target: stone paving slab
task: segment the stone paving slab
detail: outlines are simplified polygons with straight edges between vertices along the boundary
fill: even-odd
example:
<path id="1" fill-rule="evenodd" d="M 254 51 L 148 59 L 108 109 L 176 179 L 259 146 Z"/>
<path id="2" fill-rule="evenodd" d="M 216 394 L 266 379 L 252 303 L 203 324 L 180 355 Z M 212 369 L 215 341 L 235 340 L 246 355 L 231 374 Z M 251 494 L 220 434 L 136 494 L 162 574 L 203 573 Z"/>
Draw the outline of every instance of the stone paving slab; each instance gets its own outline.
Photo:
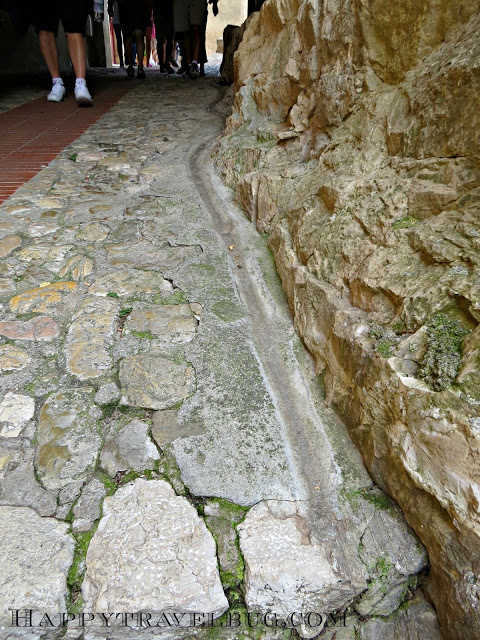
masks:
<path id="1" fill-rule="evenodd" d="M 87 566 L 83 590 L 86 608 L 91 612 L 113 611 L 118 612 L 147 611 L 157 615 L 167 612 L 185 614 L 186 623 L 190 622 L 190 613 L 211 614 L 218 618 L 228 607 L 228 602 L 223 592 L 217 567 L 215 543 L 204 522 L 185 498 L 176 496 L 171 486 L 163 481 L 147 481 L 139 479 L 122 488 L 112 497 L 104 500 L 103 515 L 86 557 Z"/>

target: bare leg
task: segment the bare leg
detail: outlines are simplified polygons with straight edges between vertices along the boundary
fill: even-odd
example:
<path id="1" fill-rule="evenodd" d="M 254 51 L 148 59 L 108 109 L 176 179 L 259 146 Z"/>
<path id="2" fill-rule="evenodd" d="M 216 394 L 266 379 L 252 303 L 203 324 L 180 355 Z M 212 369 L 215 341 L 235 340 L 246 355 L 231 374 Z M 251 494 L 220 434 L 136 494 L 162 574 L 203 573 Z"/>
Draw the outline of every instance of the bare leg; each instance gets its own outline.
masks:
<path id="1" fill-rule="evenodd" d="M 145 47 L 144 42 L 144 32 L 139 29 L 135 29 L 134 34 L 136 42 L 137 48 L 137 54 L 138 70 L 143 69 L 143 63 Z"/>
<path id="2" fill-rule="evenodd" d="M 149 28 L 145 35 L 145 39 L 146 47 L 145 46 L 146 54 L 146 66 L 150 68 L 150 59 L 152 51 L 151 45 L 152 41 L 151 34 L 151 28 Z M 150 34 L 148 32 L 149 30 Z"/>
<path id="3" fill-rule="evenodd" d="M 59 78 L 60 76 L 57 47 L 56 46 L 55 37 L 53 32 L 39 30 L 39 46 L 43 57 L 47 65 L 49 71 L 52 78 Z"/>
<path id="4" fill-rule="evenodd" d="M 200 35 L 200 25 L 191 25 L 192 50 L 192 59 L 198 62 L 200 54 L 200 44 L 201 40 Z"/>
<path id="5" fill-rule="evenodd" d="M 132 35 L 130 34 L 126 36 L 125 37 L 124 41 L 125 57 L 125 61 L 128 68 L 133 70 L 133 58 L 132 39 Z"/>
<path id="6" fill-rule="evenodd" d="M 167 42 L 166 40 L 163 41 L 162 52 L 162 60 L 160 64 L 165 65 L 167 64 L 166 50 L 166 46 Z"/>
<path id="7" fill-rule="evenodd" d="M 86 51 L 84 38 L 81 33 L 67 33 L 67 37 L 69 53 L 74 69 L 75 77 L 85 79 L 86 77 Z"/>

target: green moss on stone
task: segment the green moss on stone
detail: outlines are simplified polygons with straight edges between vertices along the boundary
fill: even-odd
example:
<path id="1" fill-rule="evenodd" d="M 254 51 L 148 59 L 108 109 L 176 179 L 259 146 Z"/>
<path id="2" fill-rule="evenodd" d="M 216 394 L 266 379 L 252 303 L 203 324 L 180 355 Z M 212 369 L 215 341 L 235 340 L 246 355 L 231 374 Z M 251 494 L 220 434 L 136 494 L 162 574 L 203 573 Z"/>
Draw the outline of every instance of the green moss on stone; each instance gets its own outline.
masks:
<path id="1" fill-rule="evenodd" d="M 393 224 L 393 229 L 398 230 L 396 229 L 401 229 L 410 228 L 414 226 L 420 222 L 420 220 L 419 219 L 409 215 L 407 215 Z"/>
<path id="2" fill-rule="evenodd" d="M 456 380 L 460 364 L 462 352 L 462 344 L 469 331 L 462 326 L 459 321 L 442 312 L 433 315 L 426 324 L 427 340 L 427 348 L 421 364 L 420 375 L 434 391 L 442 391 L 451 385 Z"/>
<path id="3" fill-rule="evenodd" d="M 105 487 L 107 492 L 107 496 L 110 496 L 114 494 L 118 487 L 116 483 L 105 472 L 100 471 L 95 474 Z"/>
<path id="4" fill-rule="evenodd" d="M 155 296 L 153 300 L 154 304 L 167 305 L 173 305 L 184 304 L 188 303 L 188 299 L 187 294 L 182 289 L 176 289 L 169 294 L 165 296 Z"/>
<path id="5" fill-rule="evenodd" d="M 139 338 L 153 340 L 155 339 L 155 336 L 149 331 L 144 331 L 130 330 L 129 333 L 133 336 Z"/>
<path id="6" fill-rule="evenodd" d="M 73 560 L 67 578 L 67 584 L 69 588 L 72 602 L 76 602 L 78 595 L 80 592 L 86 568 L 85 563 L 86 556 L 90 542 L 96 530 L 96 526 L 90 531 L 74 535 L 75 545 Z"/>
<path id="7" fill-rule="evenodd" d="M 391 357 L 393 354 L 392 350 L 393 344 L 392 342 L 387 340 L 382 340 L 384 341 L 380 341 L 377 345 L 377 351 L 382 357 L 387 358 Z"/>

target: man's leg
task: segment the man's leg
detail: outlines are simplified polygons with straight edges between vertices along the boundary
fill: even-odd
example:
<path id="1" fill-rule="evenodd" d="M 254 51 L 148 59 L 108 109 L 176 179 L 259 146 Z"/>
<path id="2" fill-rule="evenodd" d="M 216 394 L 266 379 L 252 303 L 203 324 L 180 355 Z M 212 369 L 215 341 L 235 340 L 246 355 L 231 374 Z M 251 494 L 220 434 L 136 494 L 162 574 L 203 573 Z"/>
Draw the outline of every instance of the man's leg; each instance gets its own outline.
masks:
<path id="1" fill-rule="evenodd" d="M 143 68 L 143 64 L 145 48 L 144 37 L 144 31 L 138 28 L 134 30 L 134 35 L 136 43 L 137 53 L 137 58 L 138 68 L 137 75 L 140 74 L 139 78 L 142 76 Z"/>
<path id="2" fill-rule="evenodd" d="M 52 78 L 60 78 L 60 73 L 57 48 L 56 45 L 55 36 L 53 32 L 40 30 L 38 35 L 39 37 L 39 44 L 40 50 L 50 73 Z"/>
<path id="3" fill-rule="evenodd" d="M 56 46 L 55 35 L 53 31 L 39 30 L 39 46 L 48 69 L 52 78 L 52 88 L 47 96 L 47 100 L 50 102 L 60 102 L 64 99 L 66 92 L 60 73 L 57 48 Z"/>
<path id="4" fill-rule="evenodd" d="M 123 42 L 121 26 L 118 23 L 113 25 L 116 41 L 117 47 L 117 51 L 119 58 L 120 67 L 123 67 L 124 65 Z"/>
<path id="5" fill-rule="evenodd" d="M 84 38 L 81 33 L 67 33 L 68 48 L 71 61 L 73 66 L 76 79 L 81 79 L 85 80 L 86 76 L 86 50 Z"/>

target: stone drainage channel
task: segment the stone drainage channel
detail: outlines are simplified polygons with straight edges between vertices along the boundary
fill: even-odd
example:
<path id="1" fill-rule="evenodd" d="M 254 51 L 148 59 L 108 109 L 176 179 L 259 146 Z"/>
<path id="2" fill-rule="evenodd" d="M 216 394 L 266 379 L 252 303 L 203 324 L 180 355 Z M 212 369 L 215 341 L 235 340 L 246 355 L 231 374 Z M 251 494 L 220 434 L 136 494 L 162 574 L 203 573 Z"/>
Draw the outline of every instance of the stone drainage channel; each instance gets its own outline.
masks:
<path id="1" fill-rule="evenodd" d="M 394 503 L 372 483 L 342 423 L 324 407 L 321 383 L 294 329 L 266 242 L 243 217 L 211 167 L 210 148 L 223 125 L 221 90 L 213 79 L 197 83 L 154 78 L 139 86 L 0 207 L 0 339 L 0 522 L 1 536 L 0 633 L 2 638 L 68 638 L 72 640 L 163 638 L 362 638 L 441 638 L 435 614 L 418 589 L 427 567 L 427 556 Z"/>

